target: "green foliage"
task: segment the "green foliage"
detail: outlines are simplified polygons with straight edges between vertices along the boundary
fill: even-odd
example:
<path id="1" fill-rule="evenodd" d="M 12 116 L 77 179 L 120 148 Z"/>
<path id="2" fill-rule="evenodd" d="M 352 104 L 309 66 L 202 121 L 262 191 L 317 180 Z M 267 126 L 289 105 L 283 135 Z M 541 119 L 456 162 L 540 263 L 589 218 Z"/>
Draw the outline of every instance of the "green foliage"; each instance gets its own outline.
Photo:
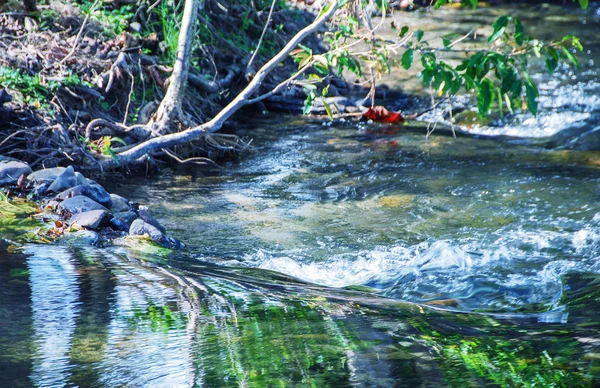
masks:
<path id="1" fill-rule="evenodd" d="M 113 136 L 105 136 L 97 140 L 89 142 L 87 146 L 90 150 L 103 155 L 110 156 L 117 164 L 119 163 L 118 158 L 113 148 L 113 143 L 119 143 L 123 145 L 127 145 L 125 141 L 119 137 Z M 85 142 L 85 138 L 81 138 L 80 141 Z"/>
<path id="2" fill-rule="evenodd" d="M 89 16 L 91 20 L 95 21 L 101 25 L 103 29 L 103 34 L 107 37 L 112 38 L 117 36 L 128 29 L 129 23 L 135 14 L 135 9 L 134 5 L 123 5 L 112 9 L 108 9 L 104 7 L 98 7 L 94 1 L 84 0 L 79 6 L 81 10 L 84 14 Z"/>
<path id="3" fill-rule="evenodd" d="M 486 338 L 463 338 L 455 336 L 446 338 L 431 336 L 422 337 L 428 345 L 437 350 L 446 379 L 450 386 L 460 387 L 467 386 L 468 381 L 481 381 L 501 387 L 585 387 L 590 386 L 589 377 L 583 373 L 572 369 L 565 358 L 561 358 L 561 362 L 551 356 L 547 350 L 535 351 L 528 342 L 513 340 L 502 340 L 494 337 Z"/>
<path id="4" fill-rule="evenodd" d="M 153 27 L 156 29 L 162 29 L 162 39 L 165 44 L 166 51 L 165 49 L 164 59 L 171 62 L 175 59 L 177 51 L 179 34 L 179 16 L 181 12 L 178 7 L 178 3 L 172 0 L 168 1 L 161 1 L 159 5 L 152 11 L 158 18 L 158 25 Z"/>
<path id="5" fill-rule="evenodd" d="M 437 47 L 427 40 L 422 30 L 412 30 L 405 25 L 399 29 L 392 23 L 392 29 L 398 32 L 399 41 L 393 42 L 377 38 L 371 31 L 369 24 L 354 15 L 349 6 L 333 19 L 330 32 L 325 35 L 325 41 L 331 49 L 325 54 L 316 55 L 305 47 L 291 52 L 300 70 L 310 65 L 320 74 L 325 75 L 325 70 L 330 69 L 339 76 L 346 69 L 363 78 L 363 67 L 369 68 L 364 72 L 373 84 L 380 75 L 390 71 L 395 60 L 391 54 L 399 47 L 405 48 L 397 64 L 408 71 L 415 63 L 415 55 L 421 55 L 421 77 L 425 86 L 431 87 L 438 96 L 453 96 L 460 92 L 476 93 L 479 117 L 489 115 L 495 104 L 502 115 L 505 106 L 510 113 L 519 108 L 530 111 L 535 116 L 538 108 L 537 99 L 539 95 L 538 89 L 528 73 L 529 57 L 544 58 L 548 72 L 553 73 L 561 62 L 568 62 L 579 68 L 575 52 L 582 51 L 583 47 L 577 37 L 569 35 L 557 41 L 545 42 L 529 37 L 521 20 L 511 15 L 503 15 L 492 24 L 493 31 L 486 41 L 488 47 L 463 49 L 454 46 L 463 39 L 453 32 L 441 37 L 442 47 Z M 453 52 L 462 53 L 467 57 L 460 64 L 455 65 L 440 59 L 439 52 Z M 356 42 L 366 42 L 369 49 L 362 51 L 353 51 Z M 463 6 L 477 7 L 478 0 L 462 0 Z M 435 9 L 451 2 L 451 0 L 436 0 Z M 311 94 L 307 100 L 305 112 L 309 111 L 314 98 Z M 583 8 L 587 7 L 587 1 L 578 1 Z M 377 2 L 379 7 L 385 7 L 386 2 Z"/>
<path id="6" fill-rule="evenodd" d="M 39 108 L 48 109 L 48 105 L 51 98 L 58 92 L 62 85 L 67 86 L 74 86 L 87 83 L 83 82 L 78 76 L 70 71 L 65 75 L 62 83 L 52 79 L 48 79 L 39 74 L 31 75 L 19 69 L 15 69 L 8 67 L 0 67 L 0 86 L 18 92 L 23 102 L 34 105 Z"/>

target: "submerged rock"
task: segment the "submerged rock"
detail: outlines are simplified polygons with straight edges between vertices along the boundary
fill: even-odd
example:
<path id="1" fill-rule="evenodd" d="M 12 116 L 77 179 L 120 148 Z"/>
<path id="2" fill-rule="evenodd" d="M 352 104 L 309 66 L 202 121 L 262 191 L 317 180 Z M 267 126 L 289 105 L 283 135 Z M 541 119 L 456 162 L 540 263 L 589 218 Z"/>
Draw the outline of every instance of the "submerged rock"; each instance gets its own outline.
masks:
<path id="1" fill-rule="evenodd" d="M 57 208 L 61 212 L 65 211 L 73 214 L 82 213 L 94 210 L 101 210 L 108 211 L 106 208 L 93 200 L 87 197 L 82 195 L 78 195 L 67 199 L 60 203 Z"/>
<path id="2" fill-rule="evenodd" d="M 10 160 L 11 161 L 0 161 L 0 185 L 16 184 L 21 175 L 25 174 L 26 175 L 31 174 L 32 170 L 29 165 L 23 162 Z"/>
<path id="3" fill-rule="evenodd" d="M 64 241 L 69 245 L 76 246 L 87 246 L 96 244 L 99 240 L 99 236 L 97 232 L 90 230 L 81 230 L 70 233 L 66 233 L 63 237 Z"/>
<path id="4" fill-rule="evenodd" d="M 76 175 L 74 170 L 72 166 L 69 166 L 57 177 L 52 184 L 48 187 L 47 192 L 51 192 L 58 193 L 64 190 L 74 187 L 78 184 Z"/>
<path id="5" fill-rule="evenodd" d="M 130 235 L 137 235 L 139 236 L 148 235 L 152 241 L 156 242 L 164 246 L 168 246 L 168 241 L 166 237 L 163 232 L 153 225 L 146 222 L 143 219 L 139 218 L 134 220 L 130 227 L 129 232 Z"/>
<path id="6" fill-rule="evenodd" d="M 71 225 L 76 224 L 82 227 L 89 229 L 97 229 L 106 226 L 108 223 L 109 217 L 109 213 L 104 210 L 93 210 L 84 212 L 73 215 L 71 219 Z"/>
<path id="7" fill-rule="evenodd" d="M 87 197 L 93 200 L 106 207 L 110 207 L 112 202 L 110 194 L 101 186 L 98 184 L 94 183 L 92 184 L 79 185 L 72 188 L 66 190 L 57 195 L 57 198 L 65 200 L 66 198 L 82 195 Z"/>

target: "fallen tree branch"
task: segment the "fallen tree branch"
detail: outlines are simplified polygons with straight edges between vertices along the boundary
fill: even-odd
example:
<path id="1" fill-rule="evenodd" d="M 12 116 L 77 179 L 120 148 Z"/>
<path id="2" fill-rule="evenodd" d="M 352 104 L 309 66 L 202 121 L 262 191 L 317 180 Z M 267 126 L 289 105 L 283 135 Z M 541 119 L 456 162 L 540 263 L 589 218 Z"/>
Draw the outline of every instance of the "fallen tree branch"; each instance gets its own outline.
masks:
<path id="1" fill-rule="evenodd" d="M 285 60 L 293 49 L 308 36 L 318 31 L 321 26 L 334 15 L 340 3 L 336 0 L 332 3 L 327 4 L 314 21 L 296 34 L 279 52 L 260 68 L 256 75 L 244 89 L 224 108 L 211 120 L 198 126 L 187 129 L 181 132 L 173 133 L 151 138 L 124 152 L 117 155 L 116 161 L 109 157 L 101 157 L 101 163 L 105 169 L 118 167 L 120 165 L 126 165 L 137 161 L 144 156 L 155 151 L 196 140 L 207 133 L 217 132 L 229 118 L 242 107 L 249 104 L 252 96 L 258 89 L 267 76 L 275 69 L 278 64 Z M 188 41 L 180 39 L 178 52 L 184 53 L 182 46 L 191 45 L 191 36 Z M 186 0 L 186 9 L 193 7 L 197 0 Z M 183 66 L 178 62 L 188 58 L 179 58 L 178 54 L 176 65 Z M 192 22 L 188 18 L 187 22 Z M 185 35 L 181 33 L 180 37 Z"/>

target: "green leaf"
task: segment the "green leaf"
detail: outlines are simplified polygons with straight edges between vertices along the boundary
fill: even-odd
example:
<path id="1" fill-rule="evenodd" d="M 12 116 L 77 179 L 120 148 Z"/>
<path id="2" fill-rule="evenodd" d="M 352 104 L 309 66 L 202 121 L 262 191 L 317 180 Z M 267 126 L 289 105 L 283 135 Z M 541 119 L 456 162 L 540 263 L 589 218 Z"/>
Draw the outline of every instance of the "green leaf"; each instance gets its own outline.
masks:
<path id="1" fill-rule="evenodd" d="M 324 14 L 326 14 L 333 5 L 334 4 L 333 2 L 328 4 L 322 9 L 317 18 L 321 18 Z"/>
<path id="2" fill-rule="evenodd" d="M 436 60 L 435 55 L 432 53 L 426 53 L 421 56 L 421 60 L 422 64 L 425 69 L 431 70 L 434 68 Z"/>
<path id="3" fill-rule="evenodd" d="M 376 0 L 376 2 L 377 6 L 381 9 L 386 9 L 388 8 L 388 4 L 387 0 Z"/>
<path id="4" fill-rule="evenodd" d="M 407 26 L 403 26 L 400 31 L 399 33 L 399 37 L 404 37 L 409 30 L 409 27 Z"/>
<path id="5" fill-rule="evenodd" d="M 332 110 L 330 106 L 325 100 L 326 99 L 322 99 L 323 104 L 327 114 L 330 120 L 333 121 L 333 115 Z"/>
<path id="6" fill-rule="evenodd" d="M 423 79 L 423 84 L 428 87 L 433 77 L 434 73 L 432 69 L 424 69 L 421 73 L 421 75 Z"/>
<path id="7" fill-rule="evenodd" d="M 305 104 L 303 110 L 303 114 L 308 114 L 311 110 L 313 103 L 314 93 L 312 92 L 310 93 L 309 93 L 305 101 Z"/>
<path id="8" fill-rule="evenodd" d="M 546 66 L 549 73 L 552 74 L 555 70 L 558 65 L 559 60 L 559 56 L 556 50 L 552 47 L 547 47 L 546 52 Z"/>
<path id="9" fill-rule="evenodd" d="M 416 30 L 415 33 L 415 37 L 419 43 L 422 40 L 424 33 L 422 30 Z"/>
<path id="10" fill-rule="evenodd" d="M 478 112 L 480 117 L 486 116 L 490 109 L 493 97 L 493 83 L 489 79 L 485 79 L 479 84 L 478 91 Z"/>
<path id="11" fill-rule="evenodd" d="M 450 46 L 452 42 L 452 41 L 446 38 L 442 38 L 442 42 L 445 49 L 446 48 L 450 47 Z"/>
<path id="12" fill-rule="evenodd" d="M 116 137 L 112 137 L 111 140 L 114 142 L 116 142 L 126 146 L 127 144 L 122 138 L 118 137 L 114 136 Z"/>
<path id="13" fill-rule="evenodd" d="M 401 60 L 402 67 L 407 70 L 412 66 L 413 60 L 413 55 L 414 53 L 412 49 L 407 49 L 403 54 Z"/>
<path id="14" fill-rule="evenodd" d="M 589 0 L 579 0 L 579 3 L 580 5 L 583 9 L 587 9 L 589 4 Z"/>
<path id="15" fill-rule="evenodd" d="M 108 150 L 107 151 L 110 156 L 117 165 L 119 164 L 119 160 L 117 155 L 116 154 L 112 149 L 113 148 L 108 148 Z"/>
<path id="16" fill-rule="evenodd" d="M 562 50 L 565 57 L 576 66 L 576 67 L 579 71 L 580 69 L 579 63 L 577 59 L 567 48 L 563 47 L 562 46 Z"/>
<path id="17" fill-rule="evenodd" d="M 533 115 L 537 115 L 537 111 L 538 107 L 537 98 L 539 96 L 539 92 L 536 86 L 532 80 L 527 73 L 524 73 L 526 93 L 528 109 Z"/>
<path id="18" fill-rule="evenodd" d="M 504 33 L 508 23 L 512 18 L 512 17 L 508 15 L 504 15 L 497 19 L 496 21 L 493 25 L 494 31 L 487 41 L 489 43 L 491 43 L 495 41 Z"/>
<path id="19" fill-rule="evenodd" d="M 524 43 L 525 37 L 524 32 L 524 28 L 520 20 L 516 18 L 514 18 L 514 23 L 515 29 L 514 36 L 515 40 L 518 45 L 522 45 Z"/>

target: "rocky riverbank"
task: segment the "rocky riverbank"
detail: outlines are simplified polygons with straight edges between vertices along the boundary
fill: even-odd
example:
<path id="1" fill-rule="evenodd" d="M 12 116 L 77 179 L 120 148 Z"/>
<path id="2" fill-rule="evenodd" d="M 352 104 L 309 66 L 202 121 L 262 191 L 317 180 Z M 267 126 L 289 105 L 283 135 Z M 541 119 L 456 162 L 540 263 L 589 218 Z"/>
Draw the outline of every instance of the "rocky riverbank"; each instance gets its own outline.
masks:
<path id="1" fill-rule="evenodd" d="M 33 171 L 27 163 L 19 160 L 0 156 L 0 186 L 8 191 L 8 196 L 26 197 L 38 204 L 46 221 L 54 221 L 54 236 L 59 237 L 83 230 L 87 231 L 86 236 L 87 240 L 93 243 L 104 241 L 113 242 L 128 236 L 150 240 L 168 249 L 178 249 L 183 247 L 182 243 L 176 239 L 167 235 L 167 231 L 151 214 L 149 208 L 107 191 L 102 185 L 74 170 L 73 166 L 48 168 Z"/>

